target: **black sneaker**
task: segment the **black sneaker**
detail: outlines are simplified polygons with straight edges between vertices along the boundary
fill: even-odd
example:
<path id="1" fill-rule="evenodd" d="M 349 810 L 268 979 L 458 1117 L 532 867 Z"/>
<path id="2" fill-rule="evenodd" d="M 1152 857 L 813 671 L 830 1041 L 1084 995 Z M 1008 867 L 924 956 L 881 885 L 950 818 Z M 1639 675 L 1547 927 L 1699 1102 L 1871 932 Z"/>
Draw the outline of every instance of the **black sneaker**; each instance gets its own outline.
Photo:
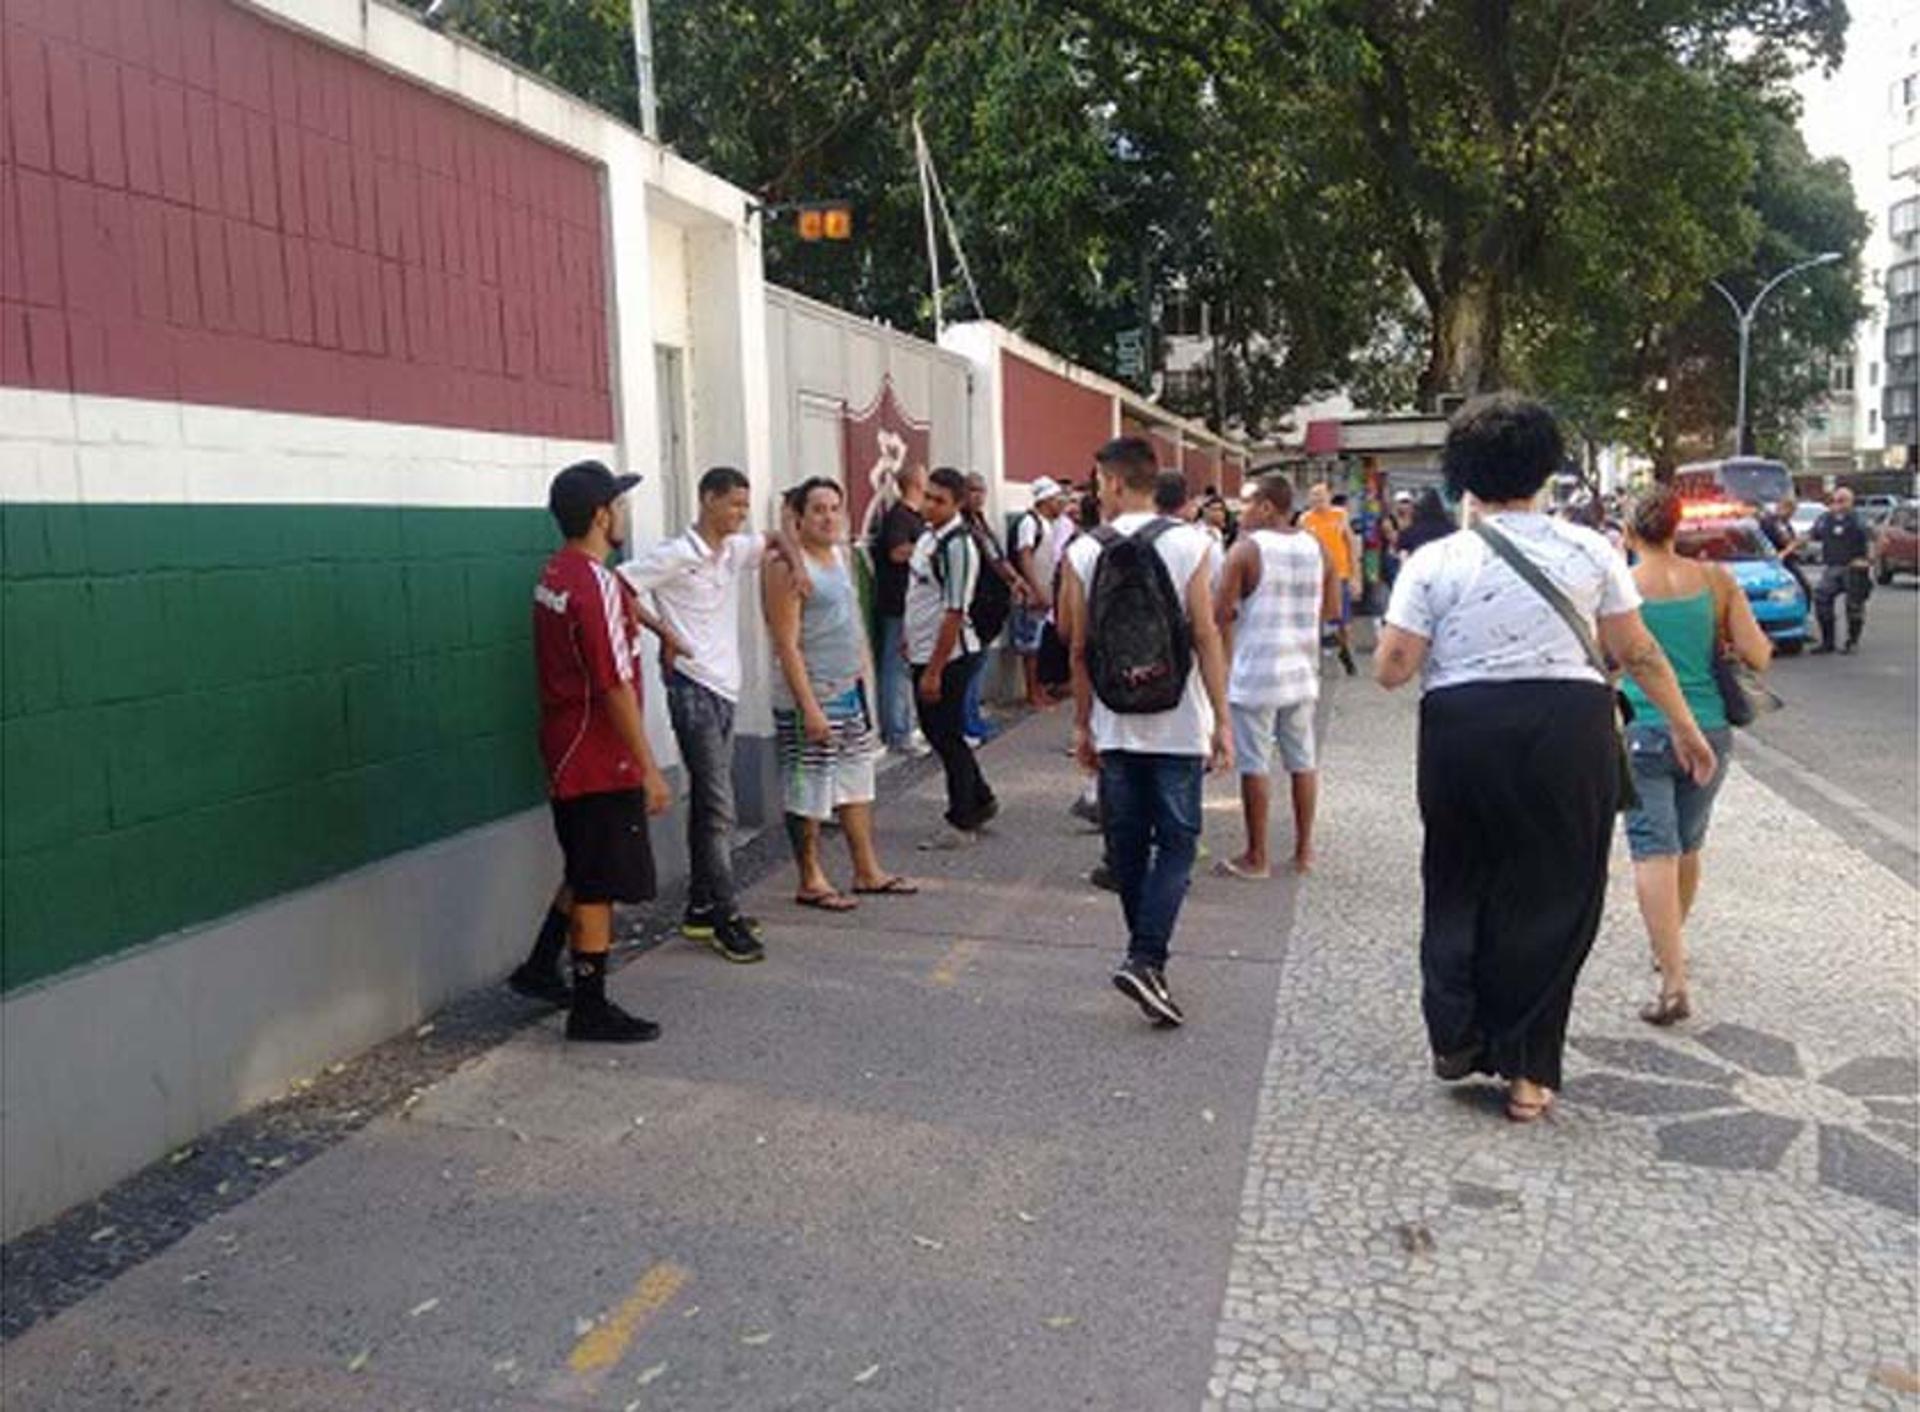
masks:
<path id="1" fill-rule="evenodd" d="M 1822 642 L 1811 650 L 1811 655 L 1833 655 L 1836 651 L 1835 646 L 1830 642 Z"/>
<path id="2" fill-rule="evenodd" d="M 1129 961 L 1113 973 L 1112 982 L 1115 988 L 1137 1004 L 1147 1019 L 1154 1022 L 1179 1025 L 1185 1018 L 1162 989 L 1163 982 L 1158 981 L 1153 968 Z"/>
<path id="3" fill-rule="evenodd" d="M 1357 668 L 1355 660 L 1349 648 L 1342 645 L 1338 650 L 1338 658 L 1346 674 L 1350 677 L 1357 675 Z"/>
<path id="4" fill-rule="evenodd" d="M 1177 1026 L 1184 1023 L 1184 1013 L 1172 997 L 1163 969 L 1158 967 L 1149 967 L 1146 972 L 1167 1013 L 1156 1022 L 1164 1026 Z"/>
<path id="5" fill-rule="evenodd" d="M 1841 655 L 1853 655 L 1857 650 L 1858 642 L 1849 640 L 1841 649 Z"/>
<path id="6" fill-rule="evenodd" d="M 658 1038 L 661 1032 L 660 1025 L 628 1013 L 610 1000 L 594 1006 L 574 1008 L 569 1015 L 565 1032 L 567 1039 L 572 1041 L 627 1044 L 650 1042 Z"/>
<path id="7" fill-rule="evenodd" d="M 712 907 L 697 908 L 689 906 L 684 913 L 680 928 L 681 936 L 691 940 L 710 941 L 715 935 L 716 915 Z"/>
<path id="8" fill-rule="evenodd" d="M 531 967 L 531 963 L 523 963 L 508 978 L 509 987 L 518 994 L 564 1008 L 571 1002 L 571 989 L 555 970 Z"/>
<path id="9" fill-rule="evenodd" d="M 706 943 L 730 963 L 747 964 L 762 961 L 765 956 L 764 948 L 753 932 L 746 919 L 736 915 L 716 922 Z"/>
<path id="10" fill-rule="evenodd" d="M 1076 797 L 1068 811 L 1072 817 L 1087 823 L 1097 829 L 1102 825 L 1101 811 L 1097 801 L 1090 801 L 1083 796 Z"/>
<path id="11" fill-rule="evenodd" d="M 1095 866 L 1088 875 L 1088 882 L 1097 889 L 1113 892 L 1119 892 L 1118 883 L 1111 870 L 1104 862 Z"/>

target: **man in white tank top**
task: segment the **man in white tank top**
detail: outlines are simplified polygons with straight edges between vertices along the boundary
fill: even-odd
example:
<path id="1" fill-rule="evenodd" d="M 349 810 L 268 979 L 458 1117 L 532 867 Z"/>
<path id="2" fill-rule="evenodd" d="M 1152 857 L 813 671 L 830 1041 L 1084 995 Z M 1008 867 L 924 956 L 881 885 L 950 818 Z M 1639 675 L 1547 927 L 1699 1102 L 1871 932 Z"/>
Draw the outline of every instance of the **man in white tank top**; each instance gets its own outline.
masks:
<path id="1" fill-rule="evenodd" d="M 1291 526 L 1292 487 L 1282 475 L 1270 474 L 1254 483 L 1242 521 L 1247 531 L 1226 557 L 1215 609 L 1231 663 L 1228 692 L 1247 835 L 1246 852 L 1217 865 L 1219 874 L 1250 880 L 1266 879 L 1272 874 L 1267 843 L 1274 748 L 1290 776 L 1295 832 L 1294 869 L 1306 873 L 1313 862 L 1312 831 L 1318 791 L 1313 715 L 1319 692 L 1319 626 L 1339 612 L 1339 579 L 1316 536 Z"/>

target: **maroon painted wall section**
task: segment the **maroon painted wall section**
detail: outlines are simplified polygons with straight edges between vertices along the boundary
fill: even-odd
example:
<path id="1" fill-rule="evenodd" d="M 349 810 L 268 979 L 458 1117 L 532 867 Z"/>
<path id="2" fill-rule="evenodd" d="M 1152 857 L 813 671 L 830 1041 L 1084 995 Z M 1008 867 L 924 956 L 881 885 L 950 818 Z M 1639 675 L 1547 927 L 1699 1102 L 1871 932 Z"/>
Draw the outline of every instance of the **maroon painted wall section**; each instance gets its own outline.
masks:
<path id="1" fill-rule="evenodd" d="M 1228 452 L 1223 458 L 1221 485 L 1222 494 L 1230 498 L 1237 498 L 1244 490 L 1245 474 L 1245 460 Z"/>
<path id="2" fill-rule="evenodd" d="M 602 440 L 613 438 L 597 167 L 221 0 L 0 0 L 0 384 Z"/>
<path id="3" fill-rule="evenodd" d="M 1083 387 L 1002 349 L 1005 474 L 1010 481 L 1031 482 L 1043 475 L 1077 483 L 1087 479 L 1094 452 L 1112 436 L 1112 402 L 1108 395 Z"/>
<path id="4" fill-rule="evenodd" d="M 1198 494 L 1210 487 L 1218 488 L 1220 479 L 1216 452 L 1209 447 L 1187 444 L 1183 449 L 1182 468 L 1189 491 Z"/>

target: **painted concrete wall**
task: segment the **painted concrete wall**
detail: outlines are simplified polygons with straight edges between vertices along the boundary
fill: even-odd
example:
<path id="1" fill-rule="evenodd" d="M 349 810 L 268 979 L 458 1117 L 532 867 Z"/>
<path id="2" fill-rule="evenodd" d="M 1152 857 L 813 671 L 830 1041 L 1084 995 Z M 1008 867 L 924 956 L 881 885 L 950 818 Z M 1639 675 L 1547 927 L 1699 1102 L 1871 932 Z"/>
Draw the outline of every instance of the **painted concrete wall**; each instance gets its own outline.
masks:
<path id="1" fill-rule="evenodd" d="M 509 964 L 558 872 L 532 740 L 528 584 L 555 540 L 543 503 L 553 470 L 586 454 L 647 471 L 657 453 L 654 346 L 668 340 L 684 354 L 696 448 L 767 482 L 768 426 L 760 254 L 743 195 L 581 104 L 375 0 L 126 0 L 106 5 L 8 0 L 0 175 L 0 608 L 6 852 L 0 906 L 4 1233 L 11 1236 L 318 1066 L 375 1042 Z M 665 507 L 654 477 L 636 495 L 639 538 L 660 534 Z M 675 761 L 657 678 L 648 670 L 648 725 L 670 768 Z M 670 877 L 685 853 L 666 829 L 658 850 Z"/>

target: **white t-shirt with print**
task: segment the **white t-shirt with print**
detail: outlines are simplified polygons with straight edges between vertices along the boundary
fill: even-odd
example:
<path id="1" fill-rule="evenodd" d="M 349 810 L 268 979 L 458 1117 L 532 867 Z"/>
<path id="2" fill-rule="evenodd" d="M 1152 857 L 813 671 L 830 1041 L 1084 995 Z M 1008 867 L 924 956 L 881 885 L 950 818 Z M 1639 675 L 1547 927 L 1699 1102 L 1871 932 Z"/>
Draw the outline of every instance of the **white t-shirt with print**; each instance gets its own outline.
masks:
<path id="1" fill-rule="evenodd" d="M 1552 606 L 1500 559 L 1476 533 L 1464 532 L 1433 541 L 1409 556 L 1397 577 L 1386 616 L 1386 623 L 1429 640 L 1423 673 L 1424 691 L 1488 681 L 1559 680 L 1602 682 L 1579 642 Z M 1604 537 L 1589 529 L 1534 513 L 1499 513 L 1488 520 L 1553 582 L 1592 626 L 1596 619 L 1636 610 L 1642 601 L 1626 564 Z"/>
<path id="2" fill-rule="evenodd" d="M 1196 654 L 1179 704 L 1171 711 L 1149 714 L 1117 714 L 1094 697 L 1090 724 L 1096 750 L 1203 757 L 1209 755 L 1216 721 Z M 1183 524 L 1164 532 L 1153 545 L 1165 563 L 1184 609 L 1195 574 L 1210 571 L 1211 540 L 1201 529 Z M 1071 543 L 1066 551 L 1073 571 L 1090 598 L 1094 572 L 1103 548 L 1092 534 L 1084 534 Z M 1158 517 L 1148 511 L 1118 515 L 1110 524 L 1121 534 L 1132 534 Z"/>

